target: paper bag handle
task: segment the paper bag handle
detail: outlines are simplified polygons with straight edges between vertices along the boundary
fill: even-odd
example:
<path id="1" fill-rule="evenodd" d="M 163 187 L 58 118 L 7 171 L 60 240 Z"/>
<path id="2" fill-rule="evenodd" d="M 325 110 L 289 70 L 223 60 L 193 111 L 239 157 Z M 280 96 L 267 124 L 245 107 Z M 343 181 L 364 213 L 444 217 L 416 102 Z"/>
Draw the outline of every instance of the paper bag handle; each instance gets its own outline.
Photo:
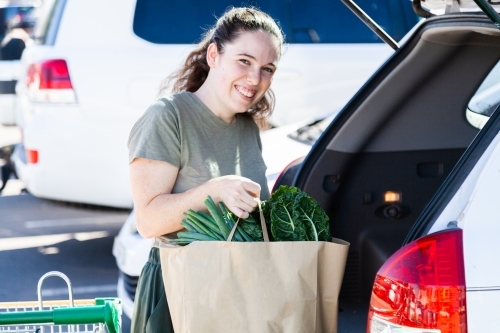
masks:
<path id="1" fill-rule="evenodd" d="M 256 198 L 256 200 L 258 204 L 259 209 L 261 226 L 263 235 L 264 242 L 269 242 L 269 237 L 266 225 L 264 216 L 262 211 L 260 199 Z M 231 242 L 235 232 L 240 218 L 238 218 L 229 235 L 227 239 L 228 242 Z"/>

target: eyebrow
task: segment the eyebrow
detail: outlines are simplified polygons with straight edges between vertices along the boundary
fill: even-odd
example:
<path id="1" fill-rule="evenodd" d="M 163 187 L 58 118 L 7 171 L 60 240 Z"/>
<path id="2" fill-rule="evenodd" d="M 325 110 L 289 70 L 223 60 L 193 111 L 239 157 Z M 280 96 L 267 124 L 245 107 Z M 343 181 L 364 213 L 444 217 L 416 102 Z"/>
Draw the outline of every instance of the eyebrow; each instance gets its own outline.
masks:
<path id="1" fill-rule="evenodd" d="M 239 56 L 245 56 L 253 59 L 255 60 L 257 59 L 253 56 L 249 54 L 243 53 L 237 54 Z M 267 65 L 272 65 L 270 66 L 276 67 L 276 65 L 272 63 L 268 63 Z"/>

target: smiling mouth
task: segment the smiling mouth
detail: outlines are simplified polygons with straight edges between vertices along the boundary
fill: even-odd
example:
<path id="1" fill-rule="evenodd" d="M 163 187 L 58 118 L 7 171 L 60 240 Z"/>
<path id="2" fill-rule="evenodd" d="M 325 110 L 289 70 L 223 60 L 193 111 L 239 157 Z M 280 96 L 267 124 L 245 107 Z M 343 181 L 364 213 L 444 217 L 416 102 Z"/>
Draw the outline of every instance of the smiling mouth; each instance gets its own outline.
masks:
<path id="1" fill-rule="evenodd" d="M 248 89 L 242 86 L 236 85 L 235 87 L 240 93 L 246 97 L 251 98 L 254 96 L 255 96 L 256 92 L 255 90 Z"/>

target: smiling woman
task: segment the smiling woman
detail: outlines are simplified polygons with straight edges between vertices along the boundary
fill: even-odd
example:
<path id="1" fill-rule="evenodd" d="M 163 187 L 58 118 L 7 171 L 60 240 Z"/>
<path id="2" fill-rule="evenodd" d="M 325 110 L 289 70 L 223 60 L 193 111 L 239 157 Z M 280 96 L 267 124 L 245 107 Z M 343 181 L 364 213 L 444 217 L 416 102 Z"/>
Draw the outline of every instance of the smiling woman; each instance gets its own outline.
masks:
<path id="1" fill-rule="evenodd" d="M 204 210 L 204 200 L 209 195 L 217 202 L 221 202 L 238 217 L 247 218 L 257 205 L 256 197 L 266 201 L 269 196 L 258 126 L 256 120 L 264 119 L 271 114 L 274 106 L 274 96 L 269 89 L 280 58 L 284 37 L 279 27 L 270 16 L 254 8 L 231 8 L 220 18 L 212 29 L 208 30 L 199 44 L 188 56 L 183 66 L 165 81 L 161 91 L 174 94 L 165 95 L 152 105 L 136 123 L 132 129 L 129 140 L 129 156 L 131 185 L 138 232 L 146 238 L 156 237 L 155 246 L 159 245 L 163 238 L 175 238 L 178 231 L 182 230 L 183 213 L 189 210 Z M 144 267 L 139 279 L 136 295 L 137 301 L 132 319 L 132 332 L 173 332 L 161 271 L 158 248 L 153 246 L 148 262 Z"/>

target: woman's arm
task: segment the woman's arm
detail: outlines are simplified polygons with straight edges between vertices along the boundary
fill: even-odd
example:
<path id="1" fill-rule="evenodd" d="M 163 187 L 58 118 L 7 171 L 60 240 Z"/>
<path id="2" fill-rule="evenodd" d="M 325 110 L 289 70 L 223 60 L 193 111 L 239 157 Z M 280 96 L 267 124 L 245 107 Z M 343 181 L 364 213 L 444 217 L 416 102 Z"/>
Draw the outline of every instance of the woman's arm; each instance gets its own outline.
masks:
<path id="1" fill-rule="evenodd" d="M 224 202 L 229 209 L 238 216 L 242 218 L 248 217 L 249 212 L 253 211 L 257 204 L 254 198 L 260 196 L 260 185 L 246 178 L 238 176 L 225 176 L 212 179 L 199 186 L 182 193 L 171 194 L 178 174 L 178 168 L 166 162 L 140 158 L 135 158 L 130 164 L 130 175 L 137 229 L 141 235 L 146 238 L 161 236 L 182 229 L 181 222 L 184 217 L 183 213 L 190 209 L 197 210 L 205 210 L 204 201 L 209 194 L 217 202 Z"/>

